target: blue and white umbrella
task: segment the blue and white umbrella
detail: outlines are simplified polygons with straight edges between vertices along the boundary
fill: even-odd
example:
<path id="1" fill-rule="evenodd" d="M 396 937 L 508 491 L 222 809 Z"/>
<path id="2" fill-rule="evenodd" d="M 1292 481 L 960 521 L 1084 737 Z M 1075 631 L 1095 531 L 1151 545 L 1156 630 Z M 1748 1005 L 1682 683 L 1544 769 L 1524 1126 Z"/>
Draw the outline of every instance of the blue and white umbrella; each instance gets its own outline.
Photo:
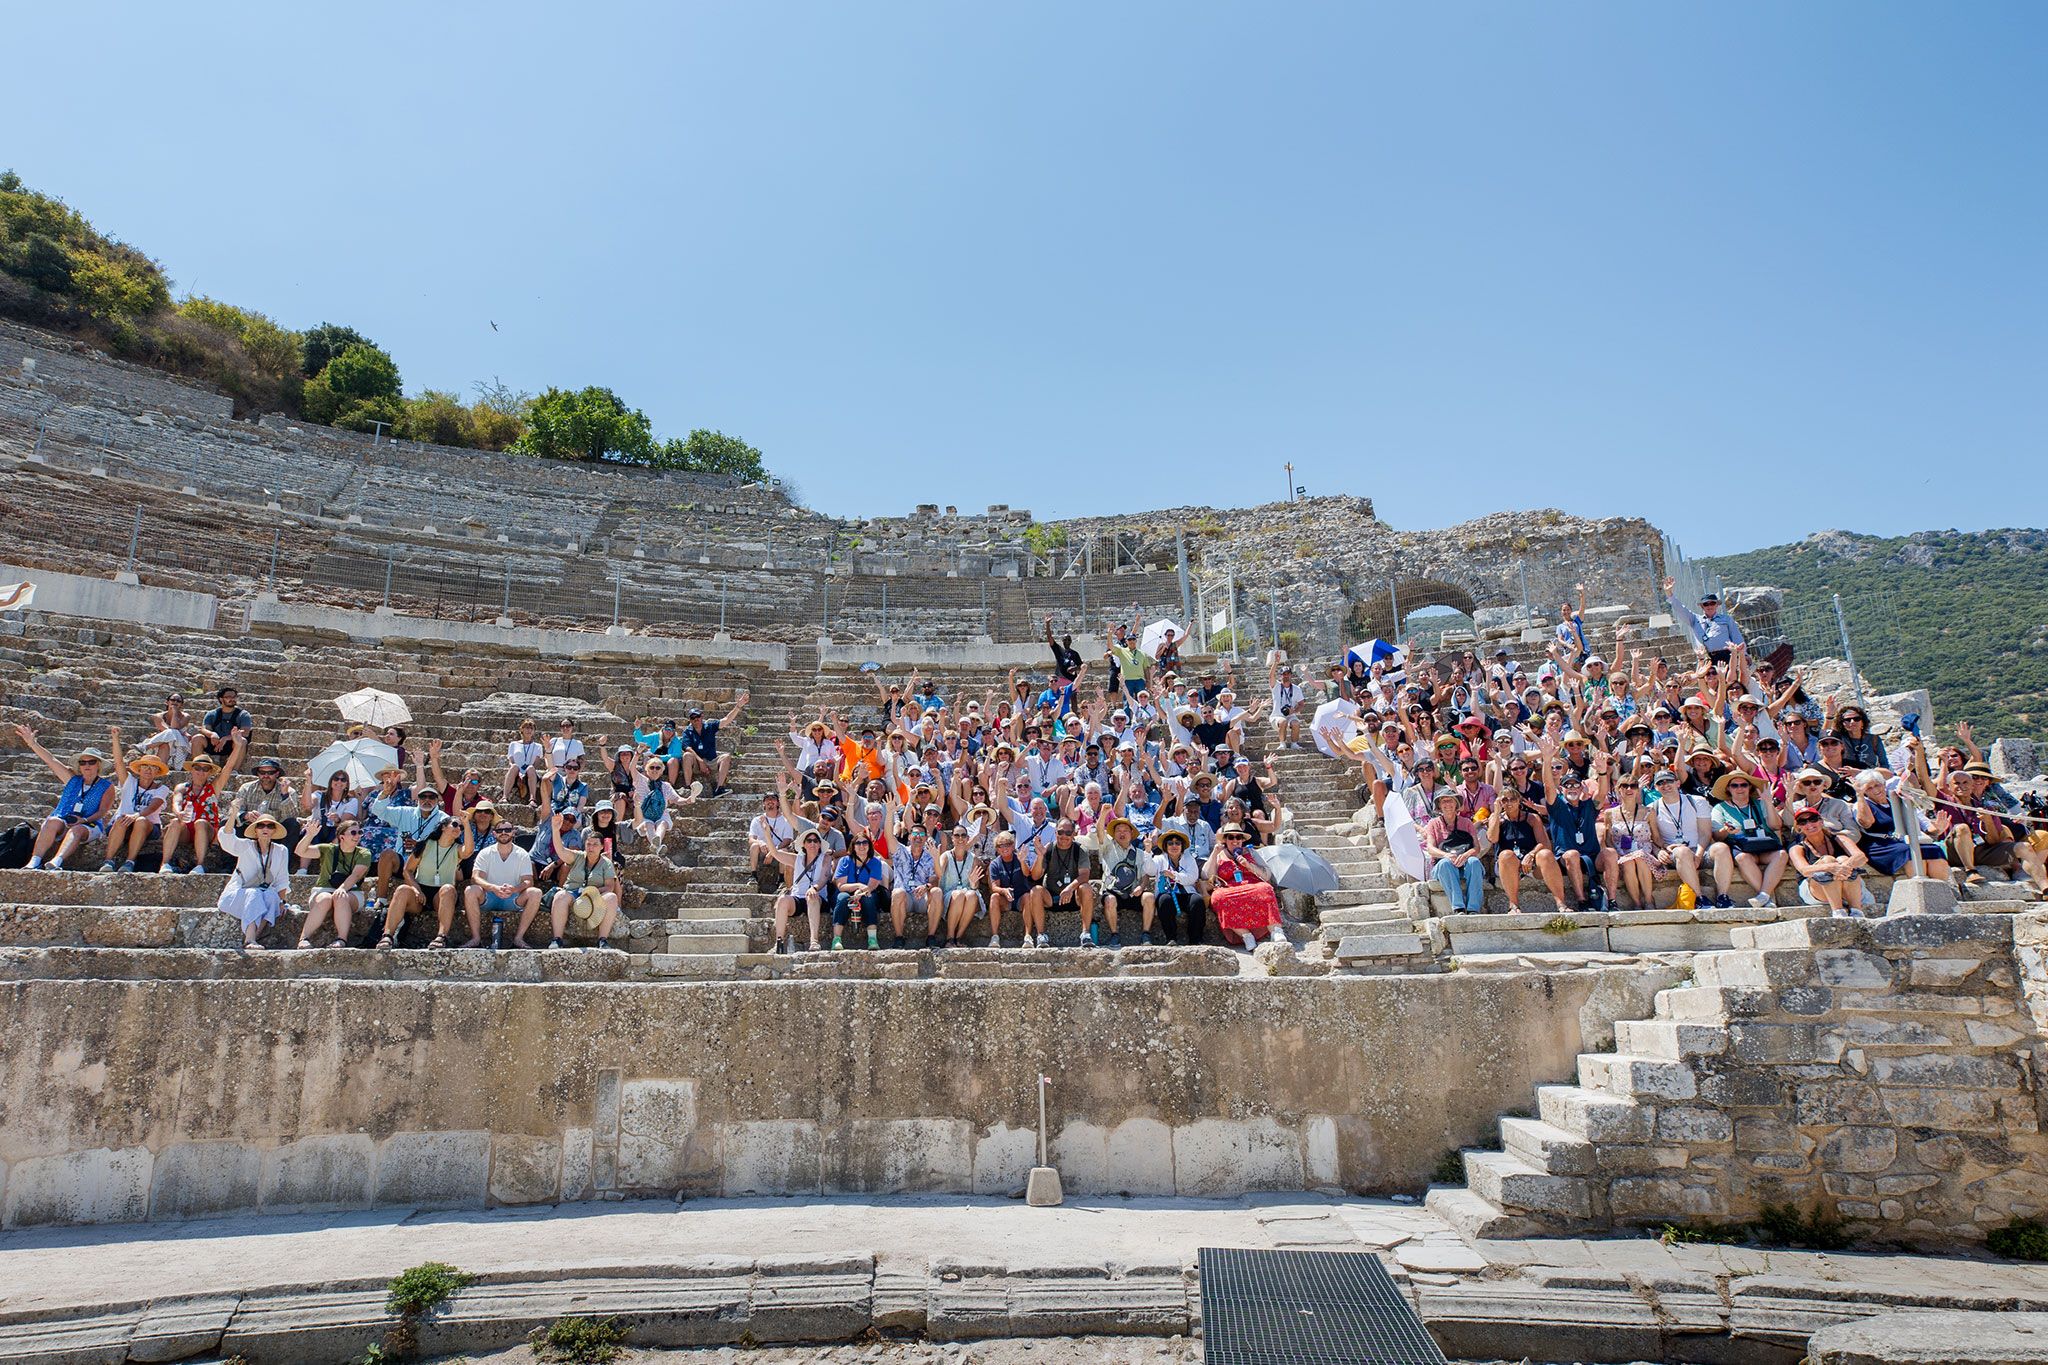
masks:
<path id="1" fill-rule="evenodd" d="M 1361 662 L 1369 669 L 1373 663 L 1388 662 L 1397 667 L 1405 663 L 1406 650 L 1374 637 L 1352 647 L 1344 656 L 1347 669 L 1353 661 Z"/>

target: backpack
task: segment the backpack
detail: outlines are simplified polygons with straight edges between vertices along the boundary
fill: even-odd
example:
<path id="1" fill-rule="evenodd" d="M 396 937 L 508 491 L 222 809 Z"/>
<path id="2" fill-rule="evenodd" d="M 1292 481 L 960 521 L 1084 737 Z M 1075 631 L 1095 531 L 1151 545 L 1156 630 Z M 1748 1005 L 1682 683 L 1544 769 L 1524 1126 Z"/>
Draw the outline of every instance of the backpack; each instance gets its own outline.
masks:
<path id="1" fill-rule="evenodd" d="M 0 833 L 0 869 L 15 869 L 24 868 L 32 855 L 35 835 L 34 831 L 28 824 L 20 824 Z"/>
<path id="2" fill-rule="evenodd" d="M 641 812 L 643 820 L 650 824 L 657 824 L 662 820 L 666 807 L 666 796 L 660 784 L 651 784 L 647 793 L 641 800 Z"/>

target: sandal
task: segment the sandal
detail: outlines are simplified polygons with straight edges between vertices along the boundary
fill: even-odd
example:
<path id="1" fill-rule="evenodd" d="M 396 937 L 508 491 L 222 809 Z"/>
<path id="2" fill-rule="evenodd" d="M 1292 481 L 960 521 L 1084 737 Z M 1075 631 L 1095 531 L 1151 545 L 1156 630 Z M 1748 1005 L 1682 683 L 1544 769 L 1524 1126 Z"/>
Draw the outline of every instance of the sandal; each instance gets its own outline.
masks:
<path id="1" fill-rule="evenodd" d="M 388 949 L 396 947 L 395 938 L 391 933 L 385 933 L 380 937 L 375 946 L 379 949 Z"/>
<path id="2" fill-rule="evenodd" d="M 309 950 L 314 947 L 310 939 L 302 937 L 297 944 L 297 950 Z"/>
<path id="3" fill-rule="evenodd" d="M 437 934 L 429 943 L 427 946 L 429 950 L 444 949 L 448 947 L 448 940 L 446 934 Z"/>

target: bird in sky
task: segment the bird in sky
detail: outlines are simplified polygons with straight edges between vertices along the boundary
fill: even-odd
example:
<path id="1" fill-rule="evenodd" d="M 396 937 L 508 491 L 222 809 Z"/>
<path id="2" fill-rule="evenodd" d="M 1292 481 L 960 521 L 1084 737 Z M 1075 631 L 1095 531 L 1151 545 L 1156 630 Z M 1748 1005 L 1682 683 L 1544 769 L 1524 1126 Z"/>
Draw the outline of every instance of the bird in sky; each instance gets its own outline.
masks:
<path id="1" fill-rule="evenodd" d="M 493 327 L 494 332 L 499 330 L 497 325 L 494 320 L 489 323 Z"/>

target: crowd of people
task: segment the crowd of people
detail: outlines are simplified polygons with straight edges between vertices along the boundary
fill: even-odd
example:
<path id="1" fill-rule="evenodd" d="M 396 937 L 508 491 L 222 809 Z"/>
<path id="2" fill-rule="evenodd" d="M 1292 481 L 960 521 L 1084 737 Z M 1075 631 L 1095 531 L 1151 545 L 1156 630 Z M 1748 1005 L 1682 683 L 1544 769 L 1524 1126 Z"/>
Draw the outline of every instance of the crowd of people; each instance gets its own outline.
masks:
<path id="1" fill-rule="evenodd" d="M 837 711 L 788 718 L 787 737 L 775 740 L 780 776 L 749 828 L 749 867 L 762 891 L 774 894 L 776 952 L 816 951 L 845 946 L 849 931 L 878 948 L 885 916 L 894 946 L 908 944 L 913 911 L 925 920 L 924 947 L 947 948 L 986 938 L 991 946 L 1050 947 L 1049 916 L 1072 912 L 1083 943 L 1207 942 L 1212 922 L 1222 942 L 1249 949 L 1285 938 L 1275 886 L 1259 850 L 1272 844 L 1283 822 L 1271 757 L 1257 764 L 1245 752 L 1248 728 L 1273 723 L 1276 743 L 1292 745 L 1301 693 L 1291 665 L 1272 663 L 1261 696 L 1241 697 L 1232 667 L 1183 674 L 1171 633 L 1148 653 L 1139 644 L 1140 624 L 1116 625 L 1102 660 L 1086 662 L 1046 620 L 1054 664 L 1042 681 L 1009 674 L 1005 693 L 949 698 L 916 670 L 901 684 L 874 677 L 879 718 L 855 727 Z"/>
<path id="2" fill-rule="evenodd" d="M 1413 831 L 1424 866 L 1459 913 L 1482 913 L 1489 881 L 1503 891 L 1509 913 L 1520 913 L 1524 877 L 1537 879 L 1560 907 L 1593 910 L 1652 907 L 1658 877 L 1676 876 L 1678 905 L 1731 908 L 1738 890 L 1756 907 L 1791 897 L 1848 917 L 1875 905 L 1867 877 L 1922 874 L 1980 884 L 1994 870 L 2048 893 L 2048 829 L 1996 780 L 1965 722 L 1954 745 L 1935 748 L 1911 725 L 1889 749 L 1873 734 L 1866 706 L 1837 692 L 1817 702 L 1785 658 L 1753 659 L 1740 627 L 1710 592 L 1697 605 L 1672 602 L 1694 643 L 1692 668 L 1676 667 L 1633 644 L 1627 626 L 1616 626 L 1611 660 L 1589 648 L 1585 631 L 1569 602 L 1533 676 L 1502 645 L 1485 661 L 1473 650 L 1429 665 L 1353 657 L 1330 670 L 1316 741 L 1327 752 L 1360 764 L 1359 798 Z"/>
<path id="3" fill-rule="evenodd" d="M 1982 878 L 2003 871 L 2048 893 L 2048 833 L 1994 777 L 1965 724 L 1955 745 L 1935 749 L 1912 727 L 1887 749 L 1860 701 L 1808 696 L 1804 672 L 1751 656 L 1742 632 L 1711 594 L 1681 612 L 1697 647 L 1690 669 L 1644 653 L 1618 625 L 1609 658 L 1593 650 L 1569 602 L 1541 664 L 1529 674 L 1506 647 L 1433 662 L 1348 655 L 1314 683 L 1275 653 L 1261 682 L 1242 686 L 1231 665 L 1183 669 L 1172 632 L 1142 647 L 1140 622 L 1114 626 L 1102 659 L 1088 662 L 1046 622 L 1052 669 L 975 697 L 948 696 L 919 671 L 896 683 L 874 673 L 875 719 L 793 715 L 774 743 L 778 773 L 747 827 L 748 872 L 772 899 L 776 952 L 853 946 L 907 945 L 921 917 L 924 946 L 1050 946 L 1049 917 L 1073 913 L 1084 944 L 1220 941 L 1247 949 L 1285 936 L 1268 855 L 1284 824 L 1273 764 L 1245 752 L 1255 729 L 1272 748 L 1313 747 L 1360 768 L 1359 800 L 1402 831 L 1456 911 L 1480 913 L 1491 883 L 1518 914 L 1527 877 L 1563 908 L 1652 907 L 1659 878 L 1675 876 L 1679 904 L 1732 907 L 1736 893 L 1760 907 L 1790 896 L 1847 916 L 1872 906 L 1868 875 Z M 233 867 L 220 907 L 237 915 L 251 947 L 305 878 L 300 948 L 329 926 L 336 942 L 392 947 L 409 916 L 433 915 L 432 947 L 475 946 L 526 937 L 544 911 L 555 948 L 575 916 L 606 947 L 619 915 L 621 850 L 635 842 L 659 849 L 682 807 L 728 795 L 731 758 L 718 741 L 750 699 L 741 691 L 723 717 L 636 721 L 631 738 L 582 740 L 572 718 L 544 738 L 533 720 L 507 740 L 503 774 L 444 770 L 439 739 L 415 746 L 400 726 L 374 733 L 393 757 L 368 775 L 247 757 L 256 726 L 231 686 L 200 716 L 172 695 L 145 741 L 54 755 L 24 726 L 16 734 L 62 784 L 54 810 L 36 831 L 28 866 L 61 870 L 94 840 L 105 843 L 100 870 L 136 871 L 155 840 L 158 872 L 202 871 L 214 850 Z M 499 815 L 499 800 L 536 809 L 530 831 Z"/>
<path id="4" fill-rule="evenodd" d="M 130 747 L 120 727 L 110 727 L 107 751 L 87 746 L 64 758 L 48 751 L 29 726 L 14 727 L 21 742 L 62 783 L 56 806 L 36 831 L 26 867 L 61 871 L 93 841 L 105 843 L 99 871 L 136 872 L 147 859 L 161 875 L 203 873 L 215 848 L 231 867 L 218 907 L 237 916 L 250 949 L 296 894 L 303 896 L 299 949 L 330 928 L 335 942 L 391 948 L 409 916 L 431 914 L 436 926 L 429 948 L 483 946 L 488 920 L 493 945 L 527 946 L 534 922 L 545 912 L 553 948 L 563 948 L 572 916 L 606 948 L 621 912 L 620 858 L 630 844 L 660 847 L 682 805 L 725 795 L 730 756 L 718 753 L 717 730 L 734 719 L 748 698 L 744 691 L 721 722 L 692 707 L 684 724 L 643 719 L 629 744 L 594 737 L 596 753 L 611 753 L 609 792 L 584 775 L 585 747 L 571 718 L 543 743 L 529 720 L 509 742 L 499 799 L 534 807 L 535 824 L 528 830 L 501 814 L 482 770 L 445 771 L 439 738 L 415 747 L 403 727 L 347 726 L 339 738 L 380 740 L 391 757 L 364 775 L 340 763 L 321 773 L 309 760 L 294 783 L 280 757 L 247 759 L 256 724 L 230 687 L 203 716 L 187 712 L 181 695 L 171 695 L 148 738 Z M 455 941 L 458 914 L 468 937 Z"/>

